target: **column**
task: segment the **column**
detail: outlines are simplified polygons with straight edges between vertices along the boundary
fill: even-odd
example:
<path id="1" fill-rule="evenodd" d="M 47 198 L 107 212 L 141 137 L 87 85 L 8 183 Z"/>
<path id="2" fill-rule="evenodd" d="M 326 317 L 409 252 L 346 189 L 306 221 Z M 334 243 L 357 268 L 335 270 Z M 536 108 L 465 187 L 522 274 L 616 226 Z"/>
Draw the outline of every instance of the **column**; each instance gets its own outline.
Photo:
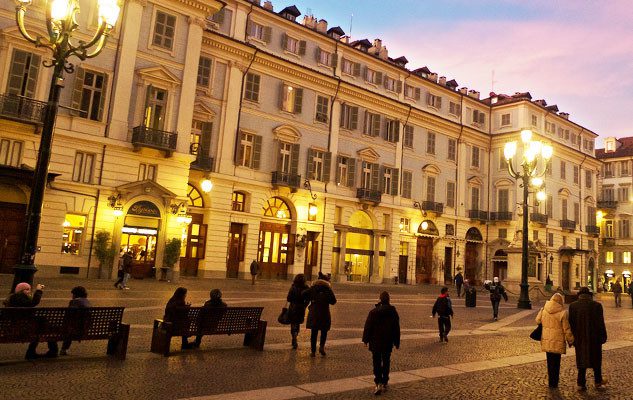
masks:
<path id="1" fill-rule="evenodd" d="M 228 69 L 228 79 L 226 91 L 226 103 L 224 113 L 224 126 L 221 130 L 218 145 L 217 160 L 215 164 L 217 167 L 217 172 L 229 175 L 233 175 L 234 159 L 234 148 L 237 134 L 239 113 L 240 113 L 240 104 L 242 93 L 242 81 L 245 71 L 245 67 L 234 62 L 230 62 Z"/>

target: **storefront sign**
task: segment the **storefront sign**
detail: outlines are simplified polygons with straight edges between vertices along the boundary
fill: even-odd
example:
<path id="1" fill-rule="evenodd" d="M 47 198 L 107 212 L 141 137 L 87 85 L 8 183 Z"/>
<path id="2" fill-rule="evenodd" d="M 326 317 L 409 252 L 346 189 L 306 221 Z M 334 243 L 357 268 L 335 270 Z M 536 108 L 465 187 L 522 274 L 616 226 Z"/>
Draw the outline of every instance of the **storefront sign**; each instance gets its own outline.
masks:
<path id="1" fill-rule="evenodd" d="M 150 217 L 156 217 L 160 218 L 160 212 L 158 208 L 152 203 L 148 201 L 140 201 L 135 203 L 130 207 L 128 211 L 128 215 L 136 215 Z"/>

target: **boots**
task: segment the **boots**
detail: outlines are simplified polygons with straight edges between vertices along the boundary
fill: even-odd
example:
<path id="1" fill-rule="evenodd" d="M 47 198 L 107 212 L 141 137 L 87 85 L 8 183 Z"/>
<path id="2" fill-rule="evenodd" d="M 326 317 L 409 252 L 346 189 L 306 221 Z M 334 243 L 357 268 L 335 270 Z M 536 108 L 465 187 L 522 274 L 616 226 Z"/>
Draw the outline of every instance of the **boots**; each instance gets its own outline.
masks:
<path id="1" fill-rule="evenodd" d="M 324 346 L 320 346 L 319 348 L 319 352 L 322 356 L 326 356 L 326 353 L 324 349 Z"/>
<path id="2" fill-rule="evenodd" d="M 296 350 L 298 348 L 297 335 L 298 334 L 292 334 L 292 348 Z"/>

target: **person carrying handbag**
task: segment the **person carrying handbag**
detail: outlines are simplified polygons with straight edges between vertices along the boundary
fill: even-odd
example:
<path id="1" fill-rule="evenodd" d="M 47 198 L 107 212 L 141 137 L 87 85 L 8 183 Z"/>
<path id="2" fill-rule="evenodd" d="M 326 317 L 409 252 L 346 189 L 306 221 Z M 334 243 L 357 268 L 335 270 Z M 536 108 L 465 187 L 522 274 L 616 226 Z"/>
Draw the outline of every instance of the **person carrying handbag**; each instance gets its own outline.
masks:
<path id="1" fill-rule="evenodd" d="M 304 322 L 305 310 L 307 303 L 303 298 L 302 293 L 309 288 L 306 283 L 304 274 L 297 274 L 295 277 L 287 295 L 288 307 L 287 317 L 288 317 L 287 321 L 290 325 L 290 331 L 292 339 L 292 348 L 296 350 L 298 346 L 297 338 L 300 330 L 300 325 Z"/>
<path id="2" fill-rule="evenodd" d="M 558 387 L 560 370 L 561 354 L 566 354 L 566 345 L 572 346 L 574 342 L 574 337 L 571 330 L 568 317 L 568 313 L 564 306 L 564 297 L 559 293 L 555 293 L 551 298 L 538 313 L 536 317 L 536 324 L 542 324 L 541 350 L 546 352 L 549 388 L 555 391 Z"/>

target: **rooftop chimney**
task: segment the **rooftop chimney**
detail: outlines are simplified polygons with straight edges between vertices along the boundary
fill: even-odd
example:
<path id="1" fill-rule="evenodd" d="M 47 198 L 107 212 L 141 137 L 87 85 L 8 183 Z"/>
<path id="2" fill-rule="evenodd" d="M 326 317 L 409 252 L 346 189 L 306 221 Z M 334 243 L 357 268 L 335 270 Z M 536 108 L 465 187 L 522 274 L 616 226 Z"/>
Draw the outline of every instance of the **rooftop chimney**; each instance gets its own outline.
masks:
<path id="1" fill-rule="evenodd" d="M 316 29 L 316 19 L 314 16 L 310 15 L 305 15 L 303 19 L 303 25 L 311 29 Z"/>
<path id="2" fill-rule="evenodd" d="M 546 107 L 547 105 L 546 101 L 543 99 L 538 99 L 540 100 L 535 100 L 534 103 L 543 107 Z"/>
<path id="3" fill-rule="evenodd" d="M 564 112 L 560 112 L 558 115 L 562 118 L 568 120 L 569 118 L 569 113 Z"/>
<path id="4" fill-rule="evenodd" d="M 273 11 L 273 5 L 271 1 L 268 0 L 264 2 L 263 7 L 265 9 L 271 11 Z"/>
<path id="5" fill-rule="evenodd" d="M 321 33 L 324 33 L 324 35 L 327 31 L 328 22 L 326 20 L 322 19 L 318 21 L 316 25 L 316 30 Z"/>
<path id="6" fill-rule="evenodd" d="M 468 92 L 468 96 L 472 98 L 479 99 L 480 97 L 480 92 L 479 92 L 475 90 L 469 90 Z"/>
<path id="7" fill-rule="evenodd" d="M 433 72 L 428 75 L 428 79 L 434 82 L 437 82 L 438 78 L 438 74 Z"/>
<path id="8" fill-rule="evenodd" d="M 378 55 L 379 58 L 383 60 L 387 60 L 388 58 L 388 51 L 386 46 L 382 46 L 377 55 Z"/>
<path id="9" fill-rule="evenodd" d="M 439 84 L 445 86 L 446 86 L 446 82 L 447 80 L 445 76 L 441 76 L 440 78 L 439 76 Z"/>
<path id="10" fill-rule="evenodd" d="M 467 87 L 463 87 L 459 89 L 459 92 L 464 95 L 467 95 L 468 93 L 468 89 Z"/>

